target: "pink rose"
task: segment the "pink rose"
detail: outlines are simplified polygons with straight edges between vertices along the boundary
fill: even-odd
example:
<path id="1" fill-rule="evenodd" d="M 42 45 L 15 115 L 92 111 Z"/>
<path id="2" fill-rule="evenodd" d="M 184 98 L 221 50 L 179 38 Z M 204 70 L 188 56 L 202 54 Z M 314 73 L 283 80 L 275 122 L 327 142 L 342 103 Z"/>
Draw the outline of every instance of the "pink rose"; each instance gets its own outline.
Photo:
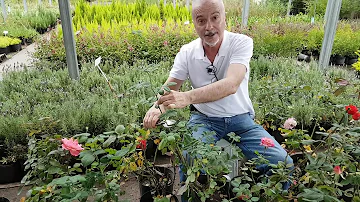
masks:
<path id="1" fill-rule="evenodd" d="M 81 151 L 85 149 L 84 148 L 83 149 L 79 143 L 78 145 L 78 140 L 74 140 L 73 138 L 68 139 L 64 138 L 62 140 L 62 147 L 65 151 L 66 150 L 70 151 L 70 154 L 74 156 L 78 156 Z"/>
<path id="2" fill-rule="evenodd" d="M 284 124 L 284 128 L 287 129 L 292 129 L 296 127 L 297 123 L 295 119 L 296 118 L 290 118 L 286 120 Z"/>
<path id="3" fill-rule="evenodd" d="M 340 175 L 342 172 L 342 170 L 340 166 L 336 166 L 335 165 L 334 170 L 335 173 Z"/>
<path id="4" fill-rule="evenodd" d="M 261 144 L 260 145 L 267 147 L 274 147 L 275 145 L 272 139 L 265 137 L 264 136 L 261 140 Z"/>

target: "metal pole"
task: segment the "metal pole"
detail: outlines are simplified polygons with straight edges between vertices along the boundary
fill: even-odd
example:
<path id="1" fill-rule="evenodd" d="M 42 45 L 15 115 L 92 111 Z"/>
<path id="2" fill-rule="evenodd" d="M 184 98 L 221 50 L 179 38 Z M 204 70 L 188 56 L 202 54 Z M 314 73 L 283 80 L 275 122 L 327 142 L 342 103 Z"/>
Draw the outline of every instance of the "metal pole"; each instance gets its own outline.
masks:
<path id="1" fill-rule="evenodd" d="M 176 8 L 176 0 L 173 0 L 173 7 Z"/>
<path id="2" fill-rule="evenodd" d="M 75 80 L 79 80 L 80 79 L 78 66 L 77 56 L 75 47 L 75 43 L 71 17 L 69 0 L 60 0 L 58 1 L 59 5 L 61 22 L 63 33 L 64 43 L 65 47 L 67 64 L 70 77 Z"/>
<path id="3" fill-rule="evenodd" d="M 166 0 L 164 0 L 164 6 L 166 6 Z"/>
<path id="4" fill-rule="evenodd" d="M 328 67 L 332 50 L 334 40 L 336 32 L 337 24 L 341 7 L 342 0 L 329 0 L 328 2 L 327 9 L 326 13 L 328 13 L 327 18 L 325 22 L 325 31 L 321 50 L 319 60 L 319 65 L 322 69 Z"/>
<path id="5" fill-rule="evenodd" d="M 292 0 L 289 0 L 288 3 L 287 12 L 287 16 L 290 16 L 290 13 L 292 4 Z"/>
<path id="6" fill-rule="evenodd" d="M 186 6 L 189 11 L 189 0 L 186 0 Z"/>
<path id="7" fill-rule="evenodd" d="M 49 0 L 49 5 L 52 6 L 52 0 Z"/>
<path id="8" fill-rule="evenodd" d="M 4 22 L 6 20 L 7 16 L 6 10 L 6 6 L 4 0 L 1 0 L 1 3 L 3 16 Z"/>
<path id="9" fill-rule="evenodd" d="M 249 15 L 250 0 L 244 0 L 245 2 L 242 13 L 242 27 L 247 27 L 247 26 Z"/>
<path id="10" fill-rule="evenodd" d="M 328 1 L 325 14 L 324 19 L 324 27 L 325 25 L 325 24 L 327 20 L 326 20 L 328 17 L 330 10 L 332 10 L 332 8 L 330 8 L 334 5 L 333 4 L 332 2 L 334 1 Z"/>
<path id="11" fill-rule="evenodd" d="M 42 0 L 38 0 L 38 4 L 41 5 L 42 4 Z"/>
<path id="12" fill-rule="evenodd" d="M 28 11 L 27 3 L 26 0 L 23 0 L 24 8 L 25 13 L 29 12 Z"/>

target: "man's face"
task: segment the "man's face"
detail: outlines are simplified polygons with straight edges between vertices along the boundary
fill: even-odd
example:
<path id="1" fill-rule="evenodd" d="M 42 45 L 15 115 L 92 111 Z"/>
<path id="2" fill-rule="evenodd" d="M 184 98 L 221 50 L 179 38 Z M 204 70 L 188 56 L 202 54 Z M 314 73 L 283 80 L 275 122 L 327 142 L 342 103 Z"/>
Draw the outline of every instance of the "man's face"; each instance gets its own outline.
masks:
<path id="1" fill-rule="evenodd" d="M 225 27 L 225 17 L 224 10 L 223 6 L 219 0 L 200 0 L 193 8 L 192 12 L 193 22 L 197 33 L 202 40 L 207 45 L 211 47 L 215 46 L 222 40 Z"/>

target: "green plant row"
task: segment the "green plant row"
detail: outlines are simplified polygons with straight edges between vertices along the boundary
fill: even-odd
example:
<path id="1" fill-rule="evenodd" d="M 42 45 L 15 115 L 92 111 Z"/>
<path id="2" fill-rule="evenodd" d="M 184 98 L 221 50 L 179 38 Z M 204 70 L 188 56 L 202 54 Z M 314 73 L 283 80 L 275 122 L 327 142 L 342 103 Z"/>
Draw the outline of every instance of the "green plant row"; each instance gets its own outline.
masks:
<path id="1" fill-rule="evenodd" d="M 171 21 L 166 22 L 153 20 L 146 20 L 139 23 L 130 24 L 125 21 L 110 24 L 104 22 L 103 26 L 99 26 L 96 22 L 87 24 L 86 28 L 81 28 L 76 36 L 76 42 L 77 54 L 80 61 L 85 62 L 92 61 L 100 56 L 108 60 L 120 62 L 125 62 L 131 64 L 138 60 L 145 59 L 149 62 L 158 62 L 166 60 L 172 60 L 180 49 L 182 44 L 188 43 L 196 37 L 196 34 L 193 30 L 193 25 L 185 25 L 180 21 L 175 22 Z M 60 61 L 65 62 L 65 50 L 62 41 L 62 28 L 57 32 L 52 34 L 50 40 L 44 39 L 39 42 L 39 47 L 35 54 L 36 57 L 53 61 Z"/>
<path id="2" fill-rule="evenodd" d="M 142 20 L 138 23 L 136 22 L 130 23 L 127 21 L 113 22 L 111 23 L 104 21 L 100 24 L 96 22 L 86 24 L 85 28 L 77 27 L 76 30 L 81 32 L 76 35 L 76 44 L 78 57 L 85 62 L 91 61 L 99 56 L 116 61 L 132 63 L 138 59 L 145 59 L 151 62 L 156 62 L 174 58 L 181 46 L 197 38 L 197 34 L 194 30 L 193 24 L 188 24 L 179 20 L 175 22 L 171 21 Z M 243 30 L 238 22 L 234 21 L 228 23 L 228 30 L 231 31 L 245 34 L 253 38 L 254 42 L 254 57 L 265 56 L 292 57 L 297 56 L 302 50 L 308 50 L 314 54 L 319 54 L 321 49 L 324 32 L 322 24 L 290 23 L 279 23 L 270 25 L 261 23 L 253 25 Z M 356 57 L 355 53 L 360 47 L 360 31 L 358 23 L 349 23 L 344 21 L 339 24 L 336 34 L 332 54 L 352 57 Z M 62 31 L 60 27 L 58 32 L 53 32 L 50 41 L 43 39 L 40 43 L 36 53 L 36 58 L 65 62 L 65 51 L 62 42 Z"/>
<path id="3" fill-rule="evenodd" d="M 11 45 L 14 45 L 22 43 L 20 42 L 22 41 L 16 38 L 4 37 L 0 36 L 0 48 L 5 48 Z"/>
<path id="4" fill-rule="evenodd" d="M 12 150 L 13 146 L 18 144 L 26 146 L 26 135 L 35 130 L 29 123 L 36 123 L 43 117 L 49 117 L 60 122 L 48 133 L 56 133 L 65 136 L 86 131 L 90 133 L 96 133 L 109 130 L 119 124 L 141 123 L 144 116 L 152 101 L 148 100 L 166 80 L 172 61 L 162 62 L 158 64 L 149 64 L 138 61 L 132 66 L 125 64 L 121 65 L 104 59 L 104 64 L 100 66 L 109 79 L 116 92 L 115 96 L 111 91 L 104 78 L 92 63 L 81 65 L 80 82 L 72 82 L 68 75 L 68 70 L 56 66 L 60 64 L 43 62 L 37 65 L 37 70 L 28 70 L 21 72 L 8 73 L 0 84 L 0 145 L 5 145 L 5 156 L 15 154 Z M 343 70 L 332 70 L 325 74 L 313 66 L 306 70 L 301 66 L 290 60 L 284 59 L 265 60 L 260 58 L 251 62 L 252 74 L 250 92 L 256 113 L 256 118 L 259 123 L 269 123 L 275 128 L 279 126 L 289 117 L 295 117 L 304 128 L 309 128 L 316 122 L 320 124 L 327 124 L 337 117 L 337 111 L 344 108 L 337 109 L 337 105 L 360 104 L 355 95 L 351 97 L 342 95 L 336 96 L 332 94 L 339 86 L 332 81 L 336 78 L 341 77 L 349 80 L 355 86 L 350 86 L 346 92 L 355 94 L 356 89 L 353 76 Z M 179 115 L 179 120 L 188 118 L 188 111 L 184 110 Z M 187 82 L 183 89 L 191 89 Z M 54 72 L 55 66 L 60 70 Z"/>
<path id="5" fill-rule="evenodd" d="M 130 21 L 130 22 L 150 19 L 153 20 L 178 20 L 182 21 L 191 20 L 191 14 L 189 10 L 185 7 L 178 7 L 174 8 L 172 4 L 168 4 L 164 6 L 162 0 L 159 7 L 155 4 L 149 5 L 143 0 L 140 1 L 136 1 L 136 3 L 129 3 L 127 4 L 120 1 L 112 1 L 112 3 L 107 5 L 97 4 L 93 4 L 91 5 L 87 2 L 81 1 L 77 4 L 75 9 L 73 22 L 75 27 L 81 27 L 86 25 L 90 22 L 96 22 L 101 25 L 104 22 L 110 22 Z"/>
<path id="6" fill-rule="evenodd" d="M 19 38 L 25 38 L 27 39 L 36 37 L 40 33 L 44 33 L 47 29 L 55 26 L 58 18 L 60 17 L 58 9 L 44 7 L 38 6 L 37 9 L 31 10 L 27 13 L 24 14 L 22 11 L 18 10 L 12 11 L 9 15 L 5 22 L 1 22 L 0 31 L 2 34 L 5 30 L 8 32 L 7 36 Z"/>

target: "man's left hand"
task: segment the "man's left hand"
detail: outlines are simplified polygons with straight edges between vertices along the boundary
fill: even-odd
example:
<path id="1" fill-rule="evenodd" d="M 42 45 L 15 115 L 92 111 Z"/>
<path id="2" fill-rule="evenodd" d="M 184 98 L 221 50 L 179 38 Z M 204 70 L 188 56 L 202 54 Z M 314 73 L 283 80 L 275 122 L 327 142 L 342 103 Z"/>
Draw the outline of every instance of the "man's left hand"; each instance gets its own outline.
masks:
<path id="1" fill-rule="evenodd" d="M 171 90 L 171 92 L 164 92 L 166 93 L 162 96 L 160 98 L 157 102 L 158 105 L 162 105 L 161 104 L 166 108 L 183 108 L 191 104 L 189 94 L 186 92 L 180 92 Z"/>

